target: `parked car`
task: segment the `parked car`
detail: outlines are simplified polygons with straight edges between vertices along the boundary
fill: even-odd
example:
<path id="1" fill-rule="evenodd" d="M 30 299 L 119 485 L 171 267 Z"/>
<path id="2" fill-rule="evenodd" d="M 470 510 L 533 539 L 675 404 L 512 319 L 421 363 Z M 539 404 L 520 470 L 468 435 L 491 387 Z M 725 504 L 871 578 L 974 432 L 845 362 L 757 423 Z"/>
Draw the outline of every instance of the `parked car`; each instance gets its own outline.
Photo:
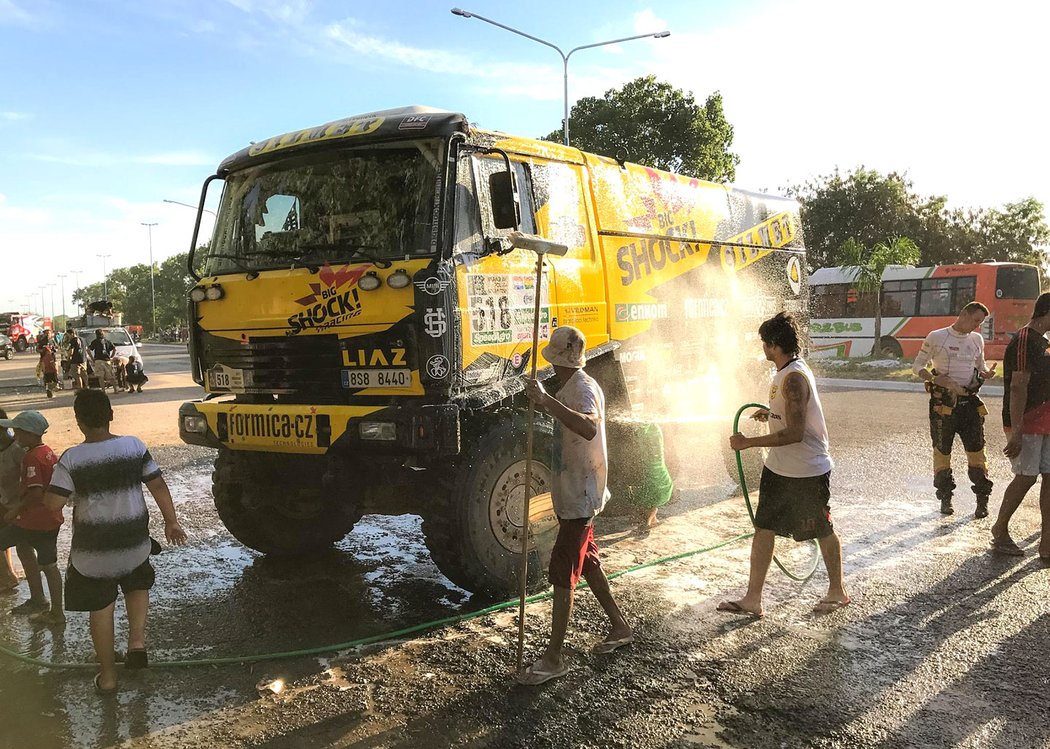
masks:
<path id="1" fill-rule="evenodd" d="M 141 362 L 142 356 L 137 346 L 126 328 L 122 327 L 101 327 L 105 338 L 115 347 L 115 356 L 125 360 L 133 355 Z M 83 343 L 87 361 L 88 371 L 89 387 L 97 387 L 99 383 L 91 365 L 91 358 L 87 348 L 95 338 L 95 331 L 100 328 L 80 328 L 75 331 Z"/>
<path id="2" fill-rule="evenodd" d="M 10 338 L 6 335 L 0 333 L 0 355 L 2 355 L 4 359 L 10 360 L 12 358 L 15 348 Z"/>

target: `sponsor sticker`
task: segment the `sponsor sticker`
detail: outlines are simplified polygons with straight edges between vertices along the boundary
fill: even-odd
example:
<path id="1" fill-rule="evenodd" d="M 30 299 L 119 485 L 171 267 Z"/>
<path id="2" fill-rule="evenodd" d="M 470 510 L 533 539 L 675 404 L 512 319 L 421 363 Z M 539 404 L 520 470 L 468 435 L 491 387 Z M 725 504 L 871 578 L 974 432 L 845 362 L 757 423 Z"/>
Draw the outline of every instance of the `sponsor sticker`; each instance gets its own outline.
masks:
<path id="1" fill-rule="evenodd" d="M 666 304 L 658 303 L 631 303 L 629 304 L 616 304 L 615 309 L 615 317 L 617 322 L 640 322 L 665 319 L 668 317 L 668 308 Z"/>
<path id="2" fill-rule="evenodd" d="M 448 359 L 444 355 L 436 354 L 429 358 L 426 364 L 426 370 L 429 377 L 436 380 L 444 379 L 449 374 L 450 366 Z"/>

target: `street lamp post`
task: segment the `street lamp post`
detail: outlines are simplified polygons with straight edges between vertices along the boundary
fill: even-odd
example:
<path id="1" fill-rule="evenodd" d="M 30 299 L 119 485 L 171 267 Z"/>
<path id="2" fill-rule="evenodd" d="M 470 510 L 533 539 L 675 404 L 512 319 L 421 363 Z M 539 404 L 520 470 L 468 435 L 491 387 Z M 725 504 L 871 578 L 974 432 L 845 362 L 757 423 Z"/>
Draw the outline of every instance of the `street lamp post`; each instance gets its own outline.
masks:
<path id="1" fill-rule="evenodd" d="M 54 289 L 56 284 L 52 283 L 48 283 L 48 287 L 50 288 L 51 298 L 51 316 L 53 319 L 56 315 L 54 299 Z"/>
<path id="2" fill-rule="evenodd" d="M 74 276 L 74 293 L 79 290 L 79 276 L 81 271 L 77 270 L 73 270 L 69 272 Z M 78 313 L 81 307 L 78 302 Z"/>
<path id="3" fill-rule="evenodd" d="M 57 276 L 60 280 L 60 292 L 62 301 L 63 317 L 66 318 L 66 299 L 64 291 L 64 278 L 68 276 L 65 274 L 58 274 Z"/>
<path id="4" fill-rule="evenodd" d="M 193 209 L 194 211 L 198 210 L 198 206 L 179 201 L 168 199 L 162 199 L 162 202 L 178 205 Z M 213 211 L 204 207 L 202 211 L 209 213 L 214 216 L 218 215 Z"/>
<path id="5" fill-rule="evenodd" d="M 108 276 L 106 272 L 106 259 L 112 255 L 110 254 L 97 254 L 98 257 L 102 259 L 103 266 L 104 280 L 104 293 L 105 301 L 109 301 L 108 298 Z"/>
<path id="6" fill-rule="evenodd" d="M 659 32 L 643 34 L 621 38 L 575 47 L 567 53 L 563 52 L 561 48 L 552 43 L 509 26 L 468 11 L 458 8 L 454 8 L 450 11 L 455 15 L 466 18 L 475 18 L 547 46 L 557 51 L 563 60 L 564 115 L 563 126 L 563 137 L 564 145 L 569 146 L 569 108 L 568 85 L 568 65 L 569 59 L 576 51 L 615 44 L 632 40 L 647 38 L 667 38 L 671 32 L 666 30 Z"/>
<path id="7" fill-rule="evenodd" d="M 155 339 L 157 336 L 156 310 L 155 301 L 155 293 L 154 270 L 152 251 L 152 227 L 157 225 L 157 222 L 147 223 L 149 222 L 140 222 L 143 226 L 147 227 L 148 233 L 150 269 L 151 291 L 152 323 L 152 334 Z"/>
<path id="8" fill-rule="evenodd" d="M 46 314 L 46 308 L 45 301 L 44 292 L 47 287 L 46 284 L 38 287 L 40 291 L 41 306 L 40 311 L 40 316 L 45 318 Z"/>

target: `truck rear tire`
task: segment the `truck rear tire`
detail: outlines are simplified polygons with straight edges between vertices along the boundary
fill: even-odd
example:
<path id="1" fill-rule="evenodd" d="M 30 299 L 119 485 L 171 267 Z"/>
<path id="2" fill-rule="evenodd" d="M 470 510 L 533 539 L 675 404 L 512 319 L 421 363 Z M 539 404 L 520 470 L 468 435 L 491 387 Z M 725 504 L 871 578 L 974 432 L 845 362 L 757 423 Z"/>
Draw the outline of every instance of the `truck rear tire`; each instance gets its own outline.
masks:
<path id="1" fill-rule="evenodd" d="M 464 449 L 456 466 L 431 469 L 437 476 L 431 490 L 437 494 L 424 515 L 423 531 L 427 546 L 436 565 L 456 585 L 485 597 L 505 598 L 517 592 L 520 560 L 522 502 L 525 496 L 526 418 L 519 412 L 503 412 L 490 419 L 479 420 L 474 428 L 465 423 Z M 545 587 L 546 569 L 557 526 L 552 507 L 547 509 L 544 518 L 535 520 L 531 527 L 534 543 L 529 555 L 528 588 L 533 590 Z M 534 497 L 551 491 L 550 459 L 553 431 L 551 421 L 536 414 L 532 484 Z M 533 499 L 532 517 L 545 505 L 537 506 Z"/>
<path id="2" fill-rule="evenodd" d="M 249 548 L 269 555 L 288 556 L 304 555 L 324 550 L 347 535 L 361 516 L 355 505 L 340 496 L 323 490 L 321 480 L 325 465 L 319 460 L 317 466 L 306 465 L 313 456 L 280 456 L 272 454 L 244 455 L 220 449 L 212 476 L 215 507 L 224 525 L 236 539 Z M 307 483 L 312 478 L 317 479 L 313 486 Z"/>
<path id="3" fill-rule="evenodd" d="M 28 343 L 24 337 L 20 337 L 15 341 L 14 346 L 17 352 L 22 352 L 26 351 L 28 347 Z"/>

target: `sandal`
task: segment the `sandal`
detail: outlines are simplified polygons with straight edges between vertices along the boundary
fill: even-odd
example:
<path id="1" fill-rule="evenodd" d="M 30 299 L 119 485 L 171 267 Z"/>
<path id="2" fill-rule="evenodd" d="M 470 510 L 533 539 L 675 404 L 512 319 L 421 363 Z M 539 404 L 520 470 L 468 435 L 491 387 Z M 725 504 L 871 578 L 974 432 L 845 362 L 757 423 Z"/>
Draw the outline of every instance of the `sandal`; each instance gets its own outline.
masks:
<path id="1" fill-rule="evenodd" d="M 147 649 L 128 649 L 124 663 L 124 667 L 129 670 L 140 670 L 148 667 L 148 658 Z"/>
<path id="2" fill-rule="evenodd" d="M 717 611 L 746 616 L 759 619 L 764 617 L 764 612 L 756 612 L 746 609 L 736 601 L 728 600 L 719 603 L 716 608 Z"/>
<path id="3" fill-rule="evenodd" d="M 113 687 L 105 688 L 101 687 L 101 673 L 97 673 L 94 678 L 94 687 L 97 694 L 101 696 L 111 696 L 116 694 L 119 686 L 115 685 Z"/>
<path id="4" fill-rule="evenodd" d="M 536 686 L 566 675 L 570 669 L 567 663 L 563 662 L 561 667 L 552 671 L 543 670 L 542 659 L 539 659 L 519 673 L 515 677 L 519 684 L 530 686 Z"/>

